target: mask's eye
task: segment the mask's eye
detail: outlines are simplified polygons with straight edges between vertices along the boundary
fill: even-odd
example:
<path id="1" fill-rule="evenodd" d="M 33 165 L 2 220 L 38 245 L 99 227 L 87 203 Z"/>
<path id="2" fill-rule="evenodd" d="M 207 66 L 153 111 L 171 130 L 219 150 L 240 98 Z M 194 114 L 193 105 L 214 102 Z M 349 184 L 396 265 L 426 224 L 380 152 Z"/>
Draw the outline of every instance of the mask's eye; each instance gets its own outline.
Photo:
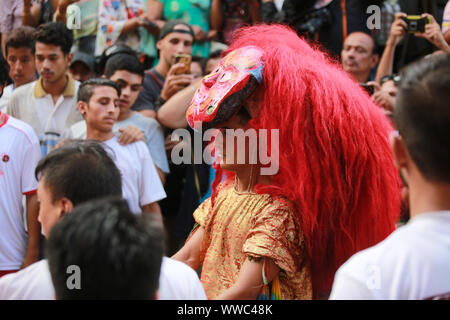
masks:
<path id="1" fill-rule="evenodd" d="M 231 72 L 230 71 L 226 71 L 228 72 L 223 73 L 219 79 L 219 82 L 226 82 L 230 81 L 233 77 Z"/>

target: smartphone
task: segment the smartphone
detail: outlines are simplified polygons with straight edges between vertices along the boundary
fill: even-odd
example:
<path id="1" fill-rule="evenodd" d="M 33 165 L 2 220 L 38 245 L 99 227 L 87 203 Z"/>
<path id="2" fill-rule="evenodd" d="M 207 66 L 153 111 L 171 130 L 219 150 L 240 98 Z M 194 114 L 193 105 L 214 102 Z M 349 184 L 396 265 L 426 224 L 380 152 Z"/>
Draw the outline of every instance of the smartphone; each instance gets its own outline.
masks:
<path id="1" fill-rule="evenodd" d="M 425 31 L 425 25 L 431 23 L 431 18 L 429 17 L 424 17 L 417 15 L 410 15 L 401 18 L 407 23 L 408 27 L 408 33 L 424 33 Z"/>
<path id="2" fill-rule="evenodd" d="M 369 85 L 365 83 L 360 83 L 360 85 L 370 96 L 373 95 L 375 87 L 373 85 Z"/>
<path id="3" fill-rule="evenodd" d="M 180 74 L 190 74 L 190 66 L 192 58 L 190 55 L 184 54 L 180 54 L 182 55 L 175 55 L 174 60 L 174 64 L 181 63 L 185 64 L 184 65 L 184 67 L 176 70 L 175 74 L 179 75 Z"/>

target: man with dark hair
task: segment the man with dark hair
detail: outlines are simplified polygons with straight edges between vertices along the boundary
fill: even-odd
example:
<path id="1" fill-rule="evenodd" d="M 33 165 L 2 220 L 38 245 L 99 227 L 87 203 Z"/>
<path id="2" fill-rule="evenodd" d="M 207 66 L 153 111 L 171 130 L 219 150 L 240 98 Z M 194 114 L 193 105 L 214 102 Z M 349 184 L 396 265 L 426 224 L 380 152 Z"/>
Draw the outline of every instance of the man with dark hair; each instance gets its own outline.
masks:
<path id="1" fill-rule="evenodd" d="M 136 102 L 133 106 L 133 110 L 138 111 L 146 116 L 155 117 L 155 113 L 161 105 L 177 92 L 192 83 L 194 76 L 187 74 L 176 74 L 177 70 L 184 67 L 184 63 L 175 63 L 175 55 L 180 54 L 191 54 L 192 50 L 192 46 L 195 40 L 194 33 L 190 25 L 180 20 L 172 20 L 165 23 L 160 33 L 156 46 L 159 51 L 159 63 L 154 67 L 146 72 L 143 83 L 143 88 Z"/>
<path id="2" fill-rule="evenodd" d="M 131 126 L 143 132 L 145 139 L 148 148 L 162 182 L 164 183 L 165 174 L 169 173 L 169 168 L 164 145 L 164 137 L 162 129 L 158 122 L 152 118 L 146 117 L 137 112 L 130 110 L 136 100 L 142 88 L 142 82 L 144 71 L 142 66 L 138 59 L 132 55 L 123 53 L 119 53 L 108 59 L 105 69 L 105 76 L 116 83 L 121 89 L 121 94 L 118 102 L 120 110 L 119 117 L 113 128 L 114 133 L 119 136 L 119 134 Z M 84 139 L 86 136 L 86 121 L 80 121 L 71 127 L 67 135 L 73 138 L 79 138 Z"/>
<path id="3" fill-rule="evenodd" d="M 76 207 L 72 213 L 62 218 L 60 222 L 53 228 L 47 245 L 48 261 L 57 300 L 96 299 L 155 299 L 157 291 L 163 253 L 163 231 L 160 224 L 150 216 L 135 216 L 130 210 L 126 202 L 119 198 L 109 198 L 88 202 Z M 69 266 L 76 266 L 80 270 L 79 286 L 74 288 L 68 288 L 67 283 L 68 276 L 67 271 Z"/>
<path id="4" fill-rule="evenodd" d="M 75 80 L 82 82 L 94 77 L 96 68 L 94 56 L 88 54 L 81 51 L 75 51 L 73 54 L 73 58 L 69 70 L 70 73 Z"/>
<path id="5" fill-rule="evenodd" d="M 22 26 L 13 30 L 7 37 L 5 41 L 5 56 L 9 66 L 9 74 L 13 82 L 13 83 L 6 87 L 3 94 L 0 99 L 0 109 L 6 112 L 6 105 L 14 90 L 20 86 L 36 80 L 36 72 L 34 55 L 35 51 L 35 40 L 34 33 L 35 29 L 27 26 Z"/>
<path id="6" fill-rule="evenodd" d="M 88 201 L 110 196 L 119 197 L 122 193 L 122 188 L 128 183 L 126 177 L 121 177 L 121 172 L 128 173 L 117 168 L 113 159 L 109 156 L 108 147 L 95 141 L 76 141 L 71 143 L 64 144 L 41 159 L 36 168 L 35 175 L 40 177 L 37 193 L 40 204 L 39 213 L 39 219 L 46 235 L 52 234 L 52 229 L 62 216 L 72 211 L 74 207 Z M 14 274 L 5 276 L 0 279 L 0 300 L 10 299 L 15 300 L 51 300 L 55 298 L 55 293 L 52 283 L 47 260 L 42 260 Z M 160 299 L 206 299 L 205 294 L 195 271 L 184 264 L 164 256 L 161 271 L 158 295 Z M 80 87 L 80 101 L 86 100 L 91 101 L 91 108 L 96 94 L 99 89 L 120 90 L 115 83 L 105 79 L 98 79 L 93 82 L 101 83 L 101 87 L 92 82 Z M 98 129 L 111 127 L 105 118 L 103 123 L 98 123 Z M 99 104 L 105 103 L 110 107 L 110 103 L 105 101 L 108 95 L 101 96 Z M 140 265 L 130 266 L 135 272 L 139 272 Z M 128 257 L 130 251 L 125 250 L 123 254 Z M 126 259 L 125 256 L 118 259 Z M 110 263 L 107 269 L 111 268 Z"/>
<path id="7" fill-rule="evenodd" d="M 63 214 L 71 211 L 73 207 L 85 201 L 110 195 L 121 196 L 121 178 L 120 173 L 112 160 L 104 149 L 99 143 L 87 141 L 79 141 L 55 150 L 39 161 L 36 167 L 35 175 L 40 177 L 37 192 L 37 198 L 40 203 L 39 210 L 39 218 L 45 235 L 49 234 L 51 229 Z M 7 299 L 54 299 L 54 294 L 46 260 L 41 260 L 16 273 L 2 277 L 0 281 L 0 300 Z"/>
<path id="8" fill-rule="evenodd" d="M 42 154 L 46 155 L 58 143 L 64 130 L 76 122 L 83 119 L 76 108 L 76 93 L 80 82 L 74 80 L 67 72 L 72 59 L 70 51 L 73 41 L 72 31 L 67 29 L 63 23 L 57 22 L 52 22 L 40 26 L 36 31 L 35 57 L 37 71 L 41 75 L 38 80 L 18 88 L 10 98 L 7 108 L 7 113 L 29 124 L 35 131 L 40 141 Z"/>
<path id="9" fill-rule="evenodd" d="M 450 55 L 441 55 L 422 60 L 408 67 L 403 73 L 394 111 L 394 119 L 398 131 L 391 135 L 391 146 L 396 164 L 408 188 L 409 193 L 410 221 L 398 229 L 378 245 L 358 253 L 343 265 L 336 274 L 331 299 L 450 299 L 450 278 L 448 274 L 450 267 L 450 169 L 449 165 L 450 161 L 450 110 L 447 105 L 450 98 Z"/>
<path id="10" fill-rule="evenodd" d="M 118 117 L 120 112 L 120 97 L 122 98 L 120 87 L 114 82 L 108 79 L 94 79 L 83 82 L 80 87 L 78 94 L 78 109 L 85 119 L 87 131 L 86 136 L 87 139 L 93 139 L 101 141 L 114 151 L 116 165 L 121 170 L 123 182 L 123 197 L 129 201 L 131 211 L 136 214 L 143 212 L 160 215 L 161 211 L 157 202 L 167 196 L 159 178 L 148 149 L 142 141 L 138 141 L 124 146 L 119 144 L 118 139 L 114 134 L 113 129 L 114 124 Z"/>
<path id="11" fill-rule="evenodd" d="M 350 34 L 345 39 L 341 53 L 341 60 L 343 68 L 359 83 L 365 83 L 370 80 L 370 75 L 371 71 L 377 64 L 379 60 L 379 55 L 376 51 L 376 46 L 375 42 L 371 36 L 363 32 L 354 32 Z"/>

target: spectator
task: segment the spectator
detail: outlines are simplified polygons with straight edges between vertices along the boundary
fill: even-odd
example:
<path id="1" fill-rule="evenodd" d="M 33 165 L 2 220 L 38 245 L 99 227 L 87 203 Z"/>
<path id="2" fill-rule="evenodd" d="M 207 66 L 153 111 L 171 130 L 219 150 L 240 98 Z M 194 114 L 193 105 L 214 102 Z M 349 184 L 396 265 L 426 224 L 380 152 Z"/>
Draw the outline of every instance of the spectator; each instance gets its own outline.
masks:
<path id="1" fill-rule="evenodd" d="M 6 57 L 5 50 L 5 43 L 7 35 L 11 33 L 15 29 L 22 25 L 22 14 L 24 5 L 24 1 L 20 0 L 3 0 L 0 9 L 0 27 L 1 49 L 1 54 Z"/>
<path id="2" fill-rule="evenodd" d="M 387 115 L 392 115 L 396 101 L 396 98 L 398 90 L 398 85 L 400 81 L 401 76 L 398 74 L 389 75 L 385 76 L 380 80 L 380 85 L 376 82 L 372 82 L 376 89 L 372 97 L 374 101 L 378 106 L 382 107 Z"/>
<path id="3" fill-rule="evenodd" d="M 7 113 L 31 125 L 40 140 L 42 154 L 46 155 L 59 141 L 65 129 L 83 119 L 76 108 L 76 95 L 79 83 L 66 73 L 73 55 L 69 52 L 73 42 L 72 32 L 59 22 L 52 22 L 41 26 L 37 29 L 35 50 L 36 60 L 36 67 L 40 75 L 38 80 L 17 88 L 8 103 Z"/>
<path id="4" fill-rule="evenodd" d="M 210 40 L 214 38 L 217 32 L 210 30 L 210 16 L 211 0 L 148 0 L 148 6 L 147 10 L 149 19 L 153 21 L 157 21 L 162 28 L 163 24 L 163 21 L 181 20 L 192 27 L 195 37 L 195 45 L 193 43 L 192 54 L 200 57 L 207 58 L 210 50 Z"/>
<path id="5" fill-rule="evenodd" d="M 7 87 L 10 80 L 8 76 L 8 67 L 7 62 L 2 58 L 4 57 L 0 57 L 0 100 L 1 102 L 1 98 L 4 92 L 5 87 Z M 4 111 L 2 107 L 0 107 L 0 111 Z"/>
<path id="6" fill-rule="evenodd" d="M 41 156 L 38 139 L 30 126 L 5 114 L 0 110 L 0 191 L 0 239 L 0 277 L 8 273 L 15 272 L 37 261 L 39 256 L 40 236 L 40 226 L 37 219 L 39 209 L 36 195 L 37 181 L 33 175 L 33 171 Z M 26 219 L 27 229 L 25 229 L 23 217 L 23 200 L 24 195 L 26 200 Z"/>
<path id="7" fill-rule="evenodd" d="M 59 0 L 24 0 L 23 3 L 24 3 L 22 17 L 22 23 L 29 26 L 36 27 L 42 24 L 45 24 L 53 21 L 53 18 L 59 3 Z"/>
<path id="8" fill-rule="evenodd" d="M 110 195 L 121 196 L 121 180 L 120 173 L 101 145 L 91 142 L 77 142 L 77 143 L 60 148 L 50 153 L 37 164 L 34 176 L 41 174 L 37 192 L 38 199 L 40 203 L 39 212 L 39 217 L 45 236 L 49 234 L 51 229 L 64 213 L 70 212 L 74 206 L 89 200 Z M 6 276 L 0 279 L 0 299 L 55 299 L 48 268 L 47 260 L 42 260 L 14 274 Z"/>
<path id="9" fill-rule="evenodd" d="M 197 56 L 193 56 L 192 59 L 190 67 L 190 72 L 193 76 L 194 80 L 197 80 L 203 78 L 204 72 L 203 72 L 205 61 L 203 58 Z"/>
<path id="10" fill-rule="evenodd" d="M 64 214 L 71 212 L 74 207 L 82 203 L 107 196 L 120 196 L 122 192 L 122 184 L 120 172 L 101 144 L 93 141 L 78 141 L 64 146 L 53 151 L 40 161 L 36 170 L 36 176 L 41 175 L 38 190 L 38 196 L 41 203 L 39 216 L 45 235 L 50 234 L 53 227 Z M 55 300 L 55 292 L 52 284 L 47 260 L 42 260 L 15 274 L 4 276 L 0 281 L 0 299 L 41 300 Z M 159 299 L 205 299 L 205 293 L 195 272 L 184 264 L 164 257 L 159 282 Z"/>
<path id="11" fill-rule="evenodd" d="M 205 74 L 209 74 L 214 71 L 214 70 L 218 64 L 221 58 L 222 50 L 218 50 L 213 52 L 212 52 L 208 58 L 205 65 Z"/>
<path id="12" fill-rule="evenodd" d="M 105 48 L 116 43 L 126 44 L 134 50 L 139 51 L 140 47 L 139 28 L 144 28 L 150 33 L 156 33 L 160 30 L 156 25 L 152 24 L 144 15 L 144 0 L 100 0 L 99 5 L 99 15 L 97 35 L 95 49 L 95 55 L 101 55 Z"/>
<path id="13" fill-rule="evenodd" d="M 88 54 L 81 51 L 77 51 L 73 53 L 73 57 L 70 66 L 69 71 L 73 78 L 78 81 L 82 82 L 94 77 L 95 77 L 95 71 L 96 69 L 95 64 L 95 60 L 93 56 Z"/>
<path id="14" fill-rule="evenodd" d="M 161 180 L 164 185 L 165 174 L 169 174 L 169 168 L 164 146 L 164 137 L 162 129 L 160 125 L 155 119 L 146 117 L 130 109 L 137 97 L 142 87 L 142 80 L 144 72 L 142 66 L 135 56 L 123 53 L 120 53 L 110 58 L 106 63 L 105 76 L 116 83 L 121 89 L 121 94 L 119 102 L 120 113 L 117 121 L 114 125 L 113 130 L 115 134 L 120 136 L 121 131 L 131 126 L 143 132 L 145 140 Z M 86 121 L 81 121 L 72 126 L 69 135 L 72 138 L 86 139 Z"/>
<path id="15" fill-rule="evenodd" d="M 394 73 L 394 64 L 395 54 L 397 46 L 406 34 L 408 27 L 407 23 L 402 19 L 408 15 L 402 12 L 397 14 L 393 24 L 392 24 L 389 37 L 384 50 L 377 70 L 376 81 L 379 82 L 382 77 Z M 432 23 L 426 24 L 424 33 L 414 33 L 414 37 L 427 39 L 431 43 L 439 49 L 450 54 L 450 47 L 446 42 L 438 24 L 434 18 L 434 17 L 428 14 L 424 14 L 421 16 L 430 18 Z"/>
<path id="16" fill-rule="evenodd" d="M 260 1 L 258 0 L 243 1 L 235 0 L 212 0 L 211 7 L 211 19 L 210 17 L 211 31 L 218 33 L 219 41 L 230 45 L 232 32 L 241 27 L 251 25 L 260 22 Z"/>
<path id="17" fill-rule="evenodd" d="M 448 299 L 450 290 L 450 279 L 447 274 L 450 267 L 450 239 L 448 231 L 450 227 L 450 173 L 448 164 L 450 160 L 449 153 L 450 144 L 449 139 L 450 118 L 448 104 L 450 97 L 450 56 L 441 55 L 426 59 L 407 67 L 402 76 L 394 117 L 399 132 L 391 136 L 391 146 L 396 164 L 408 187 L 411 220 L 404 226 L 398 229 L 382 242 L 351 257 L 336 273 L 331 299 Z"/>
<path id="18" fill-rule="evenodd" d="M 30 82 L 36 80 L 36 73 L 34 51 L 35 53 L 35 44 L 34 29 L 30 27 L 22 26 L 13 30 L 8 36 L 5 44 L 6 60 L 9 66 L 9 74 L 13 82 L 13 83 L 6 87 L 2 97 L 0 99 L 0 109 L 6 112 L 6 106 L 15 88 Z"/>
<path id="19" fill-rule="evenodd" d="M 155 299 L 157 295 L 158 283 L 163 253 L 163 231 L 160 224 L 147 216 L 136 216 L 132 214 L 126 202 L 119 198 L 111 198 L 84 203 L 74 209 L 72 213 L 63 217 L 59 223 L 52 228 L 48 243 L 48 261 L 57 300 L 127 299 Z M 79 288 L 67 288 L 67 267 L 77 265 L 80 271 Z"/>
<path id="20" fill-rule="evenodd" d="M 366 9 L 372 5 L 380 6 L 383 0 L 342 0 L 338 1 L 326 0 L 284 0 L 281 13 L 278 13 L 273 0 L 262 0 L 261 13 L 262 21 L 267 22 L 277 21 L 285 23 L 291 26 L 300 34 L 312 40 L 317 41 L 333 56 L 338 57 L 341 53 L 343 44 L 348 35 L 354 32 L 358 32 L 371 33 L 367 26 L 367 22 L 370 16 Z"/>
<path id="21" fill-rule="evenodd" d="M 178 54 L 191 54 L 194 41 L 194 33 L 191 27 L 187 23 L 177 20 L 165 23 L 160 33 L 157 45 L 159 52 L 159 62 L 155 67 L 147 71 L 144 77 L 143 88 L 137 100 L 132 109 L 140 112 L 146 116 L 155 117 L 157 109 L 178 91 L 192 83 L 193 79 L 193 75 L 181 74 L 177 75 L 176 71 L 184 66 L 179 63 L 175 64 L 174 57 Z"/>
<path id="22" fill-rule="evenodd" d="M 115 136 L 112 129 L 120 113 L 119 104 L 120 103 L 121 91 L 118 85 L 113 81 L 106 79 L 91 79 L 82 83 L 78 95 L 78 109 L 85 119 L 87 131 L 86 138 L 93 139 L 101 141 L 113 151 L 115 155 L 115 163 L 121 172 L 123 181 L 123 196 L 129 203 L 131 211 L 136 214 L 142 212 L 152 214 L 156 214 L 159 218 L 161 214 L 160 208 L 157 202 L 166 196 L 154 164 L 147 147 L 141 140 L 125 146 L 120 145 Z"/>
<path id="23" fill-rule="evenodd" d="M 370 80 L 370 74 L 372 69 L 377 65 L 379 58 L 373 38 L 367 34 L 362 32 L 354 32 L 347 37 L 344 42 L 341 54 L 342 65 L 345 71 L 347 71 L 358 83 L 364 83 Z"/>
<path id="24" fill-rule="evenodd" d="M 450 44 L 450 1 L 448 1 L 445 7 L 443 17 L 442 28 L 442 32 L 444 35 L 445 39 L 448 44 Z"/>
<path id="25" fill-rule="evenodd" d="M 98 23 L 99 0 L 61 0 L 58 4 L 55 17 L 56 21 L 64 22 L 67 26 L 67 19 L 71 19 L 68 24 L 74 24 L 77 26 L 73 28 L 74 38 L 74 46 L 77 51 L 81 51 L 93 56 L 95 51 L 95 46 Z M 78 17 L 71 16 L 67 17 L 67 12 L 78 12 L 79 9 L 79 21 L 73 20 Z M 76 4 L 77 9 L 73 9 Z"/>

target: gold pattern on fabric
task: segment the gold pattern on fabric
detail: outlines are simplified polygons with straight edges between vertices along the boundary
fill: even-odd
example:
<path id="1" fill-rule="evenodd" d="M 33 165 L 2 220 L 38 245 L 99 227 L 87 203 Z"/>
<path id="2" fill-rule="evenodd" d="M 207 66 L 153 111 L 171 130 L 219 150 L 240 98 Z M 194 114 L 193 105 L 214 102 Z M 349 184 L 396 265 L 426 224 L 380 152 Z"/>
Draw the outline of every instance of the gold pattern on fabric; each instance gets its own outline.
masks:
<path id="1" fill-rule="evenodd" d="M 249 256 L 257 258 L 268 257 L 281 269 L 279 275 L 282 299 L 312 299 L 312 291 L 310 271 L 310 266 L 306 259 L 306 250 L 300 227 L 296 221 L 294 212 L 286 202 L 276 199 L 268 194 L 238 193 L 231 184 L 219 191 L 212 209 L 210 198 L 202 203 L 194 213 L 195 221 L 205 229 L 201 251 L 203 262 L 201 280 L 208 298 L 213 299 L 230 287 L 236 282 L 241 267 Z"/>

